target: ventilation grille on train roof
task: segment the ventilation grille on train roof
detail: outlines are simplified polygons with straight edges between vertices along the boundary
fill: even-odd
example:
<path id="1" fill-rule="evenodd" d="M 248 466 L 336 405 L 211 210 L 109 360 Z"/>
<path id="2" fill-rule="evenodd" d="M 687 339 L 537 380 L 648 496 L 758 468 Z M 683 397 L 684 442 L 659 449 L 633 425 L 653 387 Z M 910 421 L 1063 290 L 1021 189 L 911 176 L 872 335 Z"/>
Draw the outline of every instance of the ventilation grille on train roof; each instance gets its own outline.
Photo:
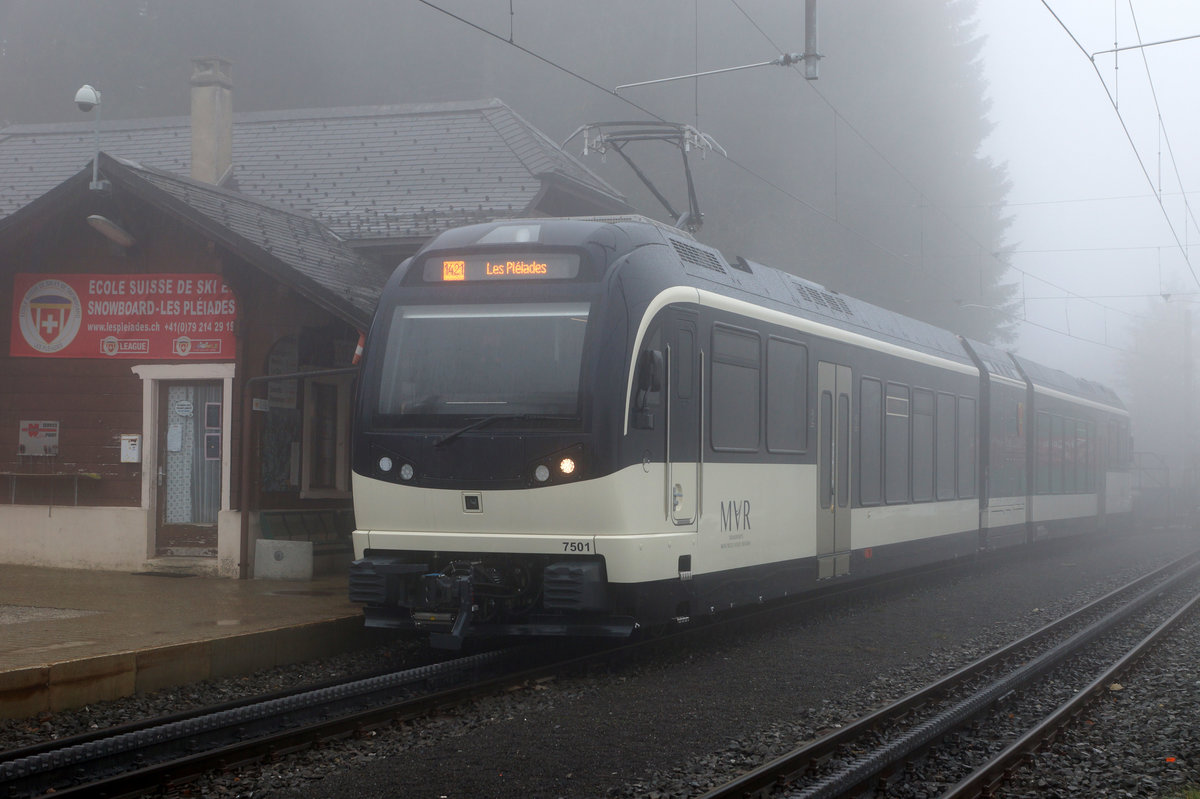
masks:
<path id="1" fill-rule="evenodd" d="M 688 263 L 724 274 L 726 273 L 724 266 L 715 254 L 672 237 L 667 237 L 682 260 Z"/>
<path id="2" fill-rule="evenodd" d="M 810 303 L 847 315 L 853 315 L 851 308 L 844 300 L 830 293 L 804 284 L 792 278 L 790 282 L 793 289 L 800 298 Z"/>

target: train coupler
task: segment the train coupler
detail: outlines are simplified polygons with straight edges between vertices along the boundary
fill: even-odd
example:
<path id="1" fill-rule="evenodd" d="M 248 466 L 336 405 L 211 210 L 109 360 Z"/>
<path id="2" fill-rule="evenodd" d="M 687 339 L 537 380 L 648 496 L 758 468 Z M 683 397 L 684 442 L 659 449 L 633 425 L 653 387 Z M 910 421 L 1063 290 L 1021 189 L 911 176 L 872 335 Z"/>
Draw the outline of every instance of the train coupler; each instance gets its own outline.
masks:
<path id="1" fill-rule="evenodd" d="M 457 594 L 458 604 L 458 610 L 454 618 L 453 625 L 448 633 L 430 632 L 430 644 L 435 648 L 457 651 L 462 649 L 465 638 L 466 629 L 472 618 L 475 610 L 472 582 L 470 573 L 456 576 L 452 585 L 453 592 Z"/>

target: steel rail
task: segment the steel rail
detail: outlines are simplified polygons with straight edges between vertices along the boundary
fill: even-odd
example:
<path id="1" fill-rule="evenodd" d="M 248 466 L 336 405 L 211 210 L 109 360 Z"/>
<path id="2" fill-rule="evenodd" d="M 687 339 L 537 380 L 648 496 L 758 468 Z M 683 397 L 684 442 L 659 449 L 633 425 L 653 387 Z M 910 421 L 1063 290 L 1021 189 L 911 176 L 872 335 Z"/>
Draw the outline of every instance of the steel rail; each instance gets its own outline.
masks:
<path id="1" fill-rule="evenodd" d="M 186 714 L 150 726 L 122 727 L 94 736 L 77 736 L 53 748 L 42 746 L 7 753 L 0 765 L 0 789 L 7 796 L 37 795 L 39 791 L 54 791 L 57 796 L 79 774 L 125 768 L 130 764 L 140 764 L 152 749 L 168 749 L 172 746 L 193 746 L 191 742 L 236 731 L 276 725 L 276 720 L 356 702 L 369 702 L 372 695 L 382 696 L 447 679 L 463 679 L 462 675 L 484 668 L 494 668 L 504 656 L 514 656 L 511 650 L 470 656 L 443 663 L 418 667 L 391 674 L 350 681 L 319 688 L 241 702 L 227 703 L 210 712 L 196 715 Z"/>
<path id="2" fill-rule="evenodd" d="M 61 738 L 52 739 L 6 751 L 0 752 L 0 764 L 98 741 L 127 733 L 137 732 L 166 724 L 191 720 L 221 712 L 240 708 L 359 681 L 397 673 L 396 669 L 386 670 L 380 669 L 331 679 L 312 682 L 255 695 L 250 695 L 207 706 L 200 706 L 168 714 L 131 721 L 103 729 L 92 730 Z M 402 671 L 409 671 L 420 668 L 437 667 L 458 658 L 447 658 L 446 660 L 409 667 Z"/>
<path id="3" fill-rule="evenodd" d="M 619 658 L 632 658 L 695 636 L 717 634 L 726 629 L 741 629 L 747 620 L 846 600 L 846 596 L 877 591 L 932 574 L 952 572 L 979 561 L 943 563 L 795 597 L 790 602 L 760 607 L 754 612 L 699 627 L 684 627 L 675 635 L 604 649 L 450 689 L 345 712 L 322 711 L 327 717 L 314 723 L 295 724 L 287 731 L 248 728 L 269 726 L 272 714 L 311 715 L 310 699 L 323 694 L 344 699 L 439 678 L 439 669 L 463 671 L 476 665 L 476 660 L 498 658 L 505 650 L 416 668 L 398 673 L 279 692 L 85 734 L 0 754 L 0 793 L 12 797 L 40 795 L 28 787 L 43 783 L 54 796 L 110 795 L 143 792 L 177 779 L 187 779 L 210 769 L 256 760 L 311 745 L 315 741 L 353 734 L 396 718 L 414 718 L 509 686 L 538 680 Z M 141 744 L 154 748 L 168 741 L 190 741 L 194 735 L 234 728 L 245 740 L 229 745 L 186 743 L 193 753 L 150 764 Z M 104 773 L 124 771 L 86 781 L 83 775 L 99 773 L 88 764 L 104 759 L 122 761 Z M 69 777 L 51 776 L 55 770 Z"/>
<path id="4" fill-rule="evenodd" d="M 1048 743 L 1116 680 L 1134 667 L 1141 658 L 1194 611 L 1200 599 L 1198 594 L 1179 609 L 1102 674 L 1056 709 L 1040 723 L 996 756 L 942 795 L 941 799 L 971 799 L 985 795 L 1010 777 L 1018 766 Z"/>
<path id="5" fill-rule="evenodd" d="M 392 721 L 416 718 L 498 690 L 506 686 L 536 681 L 554 666 L 547 666 L 514 675 L 503 676 L 356 712 L 291 729 L 264 735 L 212 750 L 199 752 L 103 778 L 60 788 L 41 795 L 47 797 L 81 797 L 137 795 L 161 788 L 174 788 L 212 770 L 223 770 L 305 749 L 320 742 L 350 735 L 358 735 Z"/>
<path id="6" fill-rule="evenodd" d="M 350 684 L 385 678 L 397 684 L 428 679 L 440 669 L 462 668 L 467 661 L 459 659 L 423 665 L 396 672 L 381 672 L 332 680 L 236 699 L 210 706 L 196 708 L 172 714 L 130 722 L 100 730 L 95 730 L 0 752 L 0 790 L 6 785 L 5 774 L 12 771 L 14 762 L 64 757 L 63 752 L 80 752 L 106 746 L 102 742 L 119 737 L 125 740 L 137 740 L 130 735 L 156 729 L 178 729 L 184 726 L 194 728 L 206 726 L 205 718 L 228 712 L 243 712 L 255 706 L 266 706 L 276 701 L 340 688 Z M 951 566 L 940 564 L 934 567 L 885 577 L 878 580 L 841 586 L 831 586 L 826 590 L 798 597 L 775 606 L 759 607 L 731 624 L 740 625 L 750 616 L 769 617 L 774 614 L 843 601 L 850 596 L 880 589 L 930 574 L 953 570 Z M 719 621 L 713 624 L 692 628 L 681 628 L 680 633 L 707 634 L 723 629 L 724 623 Z M 635 652 L 638 644 L 623 649 L 628 654 Z"/>
<path id="7" fill-rule="evenodd" d="M 462 658 L 453 659 L 411 667 L 399 671 L 380 671 L 327 680 L 230 700 L 213 705 L 193 708 L 175 713 L 127 722 L 116 726 L 84 732 L 0 752 L 0 789 L 3 785 L 3 769 L 5 763 L 57 752 L 94 743 L 122 735 L 199 719 L 226 711 L 237 710 L 281 699 L 333 688 L 360 681 L 407 673 L 412 674 L 414 680 L 424 679 L 428 669 L 453 668 L 452 664 Z M 945 563 L 928 569 L 881 578 L 876 582 L 866 582 L 840 586 L 830 586 L 828 590 L 794 598 L 775 607 L 754 608 L 763 615 L 800 609 L 807 606 L 843 601 L 847 597 L 868 590 L 876 590 L 914 578 L 951 570 Z M 704 632 L 720 629 L 721 623 L 699 628 Z"/>
<path id="8" fill-rule="evenodd" d="M 766 797 L 780 786 L 791 783 L 831 757 L 841 746 L 942 697 L 975 676 L 998 665 L 1015 654 L 1052 636 L 1126 594 L 1137 591 L 1173 572 L 1180 572 L 1170 579 L 1180 579 L 1197 566 L 1200 550 L 1180 558 L 1102 596 L 1076 610 L 916 691 L 829 734 L 803 745 L 703 794 L 699 799 L 732 799 L 736 797 Z M 868 768 L 856 763 L 856 775 L 841 777 L 827 795 L 848 795 L 887 768 L 887 762 L 877 762 Z M 1081 633 L 1032 662 L 1019 672 L 1024 675 L 1032 665 L 1040 673 L 1052 665 L 1047 657 L 1059 648 L 1079 643 Z M 1162 591 L 1161 585 L 1143 593 L 1136 602 L 1148 601 Z M 1000 697 L 1011 692 L 1012 687 L 1006 684 L 995 691 Z M 920 746 L 912 746 L 906 756 L 910 757 Z M 1131 611 L 1132 603 L 1114 615 Z M 977 712 L 987 705 L 975 702 Z M 826 796 L 823 789 L 813 794 Z"/>

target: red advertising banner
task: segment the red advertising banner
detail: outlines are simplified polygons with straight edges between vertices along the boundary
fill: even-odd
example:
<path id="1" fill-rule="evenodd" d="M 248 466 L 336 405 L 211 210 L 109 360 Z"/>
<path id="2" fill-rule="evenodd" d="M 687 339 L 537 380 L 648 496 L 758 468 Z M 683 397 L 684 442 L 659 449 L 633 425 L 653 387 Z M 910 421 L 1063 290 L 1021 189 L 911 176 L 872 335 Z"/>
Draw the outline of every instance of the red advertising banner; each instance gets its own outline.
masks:
<path id="1" fill-rule="evenodd" d="M 153 274 L 16 274 L 14 284 L 10 355 L 19 357 L 126 358 L 146 360 L 181 359 L 193 360 L 232 359 L 235 354 L 234 325 L 236 314 L 234 295 L 218 275 L 202 273 L 161 273 Z"/>

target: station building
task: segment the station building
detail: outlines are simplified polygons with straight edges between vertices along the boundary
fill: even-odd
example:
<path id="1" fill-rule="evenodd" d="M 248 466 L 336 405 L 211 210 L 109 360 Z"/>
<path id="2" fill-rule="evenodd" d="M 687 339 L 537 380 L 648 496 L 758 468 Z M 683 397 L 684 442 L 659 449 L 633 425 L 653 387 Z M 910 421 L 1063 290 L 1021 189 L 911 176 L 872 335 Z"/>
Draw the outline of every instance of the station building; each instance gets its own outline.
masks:
<path id="1" fill-rule="evenodd" d="M 0 129 L 0 290 L 0 387 L 0 562 L 41 566 L 254 576 L 256 551 L 290 558 L 298 551 L 320 572 L 322 553 L 348 560 L 347 535 L 353 524 L 349 483 L 349 437 L 356 351 L 390 271 L 431 236 L 450 226 L 500 218 L 628 213 L 625 198 L 499 101 L 233 114 L 229 62 L 204 58 L 193 62 L 191 117 L 18 126 Z M 304 548 L 263 548 L 260 541 L 304 543 Z"/>

